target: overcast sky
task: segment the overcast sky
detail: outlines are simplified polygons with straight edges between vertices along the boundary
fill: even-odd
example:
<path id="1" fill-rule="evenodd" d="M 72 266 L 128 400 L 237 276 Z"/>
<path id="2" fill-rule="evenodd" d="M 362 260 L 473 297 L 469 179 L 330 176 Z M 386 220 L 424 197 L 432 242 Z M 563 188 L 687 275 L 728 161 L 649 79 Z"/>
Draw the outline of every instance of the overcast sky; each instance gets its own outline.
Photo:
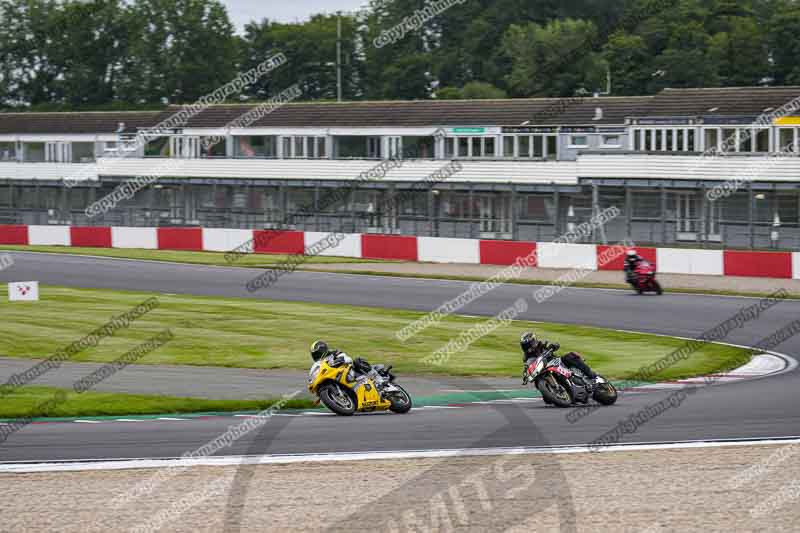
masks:
<path id="1" fill-rule="evenodd" d="M 282 22 L 288 22 L 301 21 L 316 13 L 332 13 L 340 10 L 345 11 L 356 9 L 366 4 L 366 0 L 221 0 L 227 5 L 229 13 L 233 22 L 240 31 L 246 23 L 252 20 L 260 20 L 264 18 Z"/>

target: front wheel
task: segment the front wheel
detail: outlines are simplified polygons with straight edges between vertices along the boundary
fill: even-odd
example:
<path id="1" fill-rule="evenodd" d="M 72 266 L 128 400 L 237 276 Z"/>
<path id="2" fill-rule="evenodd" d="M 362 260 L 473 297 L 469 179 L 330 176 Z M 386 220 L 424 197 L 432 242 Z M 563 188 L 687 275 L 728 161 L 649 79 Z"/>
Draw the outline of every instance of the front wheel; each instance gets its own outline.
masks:
<path id="1" fill-rule="evenodd" d="M 356 404 L 355 400 L 350 392 L 337 383 L 331 383 L 320 390 L 320 399 L 325 406 L 338 415 L 345 416 L 352 416 L 356 410 Z"/>
<path id="2" fill-rule="evenodd" d="M 551 374 L 538 378 L 536 384 L 537 388 L 541 393 L 545 402 L 561 407 L 569 407 L 573 404 L 573 399 L 570 391 L 564 387 L 562 383 Z"/>
<path id="3" fill-rule="evenodd" d="M 392 385 L 398 389 L 398 391 L 392 393 L 392 395 L 388 398 L 391 403 L 390 410 L 395 413 L 402 414 L 409 412 L 412 407 L 412 401 L 410 396 L 401 386 L 394 384 Z"/>
<path id="4" fill-rule="evenodd" d="M 613 384 L 606 382 L 598 385 L 593 394 L 593 399 L 599 403 L 606 406 L 614 404 L 617 401 L 618 395 L 617 391 Z"/>

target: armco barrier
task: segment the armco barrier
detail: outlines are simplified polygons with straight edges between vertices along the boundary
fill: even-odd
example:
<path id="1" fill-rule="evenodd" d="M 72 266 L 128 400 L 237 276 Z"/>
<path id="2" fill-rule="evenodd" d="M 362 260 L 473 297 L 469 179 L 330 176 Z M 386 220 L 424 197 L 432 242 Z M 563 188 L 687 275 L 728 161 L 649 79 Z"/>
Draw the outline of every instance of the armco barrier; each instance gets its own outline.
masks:
<path id="1" fill-rule="evenodd" d="M 326 248 L 316 254 L 322 256 L 330 256 L 354 258 L 362 258 L 362 243 L 360 234 L 344 234 L 344 238 L 338 242 L 334 237 L 335 234 L 320 232 L 305 232 L 305 249 L 316 246 L 326 246 Z"/>
<path id="2" fill-rule="evenodd" d="M 200 228 L 157 228 L 158 248 L 162 250 L 203 251 L 203 230 Z"/>
<path id="3" fill-rule="evenodd" d="M 449 263 L 474 264 L 480 263 L 480 249 L 479 240 L 448 238 L 418 237 L 418 260 L 422 262 Z"/>
<path id="4" fill-rule="evenodd" d="M 548 268 L 571 269 L 597 270 L 597 247 L 594 245 L 572 244 L 552 243 L 538 243 L 537 247 L 538 263 L 540 268 Z"/>
<path id="5" fill-rule="evenodd" d="M 303 254 L 305 246 L 304 237 L 304 233 L 299 231 L 258 230 L 254 232 L 255 246 L 255 253 L 280 254 Z"/>
<path id="6" fill-rule="evenodd" d="M 108 248 L 112 248 L 112 231 L 110 227 L 70 227 L 70 234 L 71 246 L 80 247 Z"/>
<path id="7" fill-rule="evenodd" d="M 729 276 L 761 277 L 790 279 L 793 277 L 792 252 L 762 252 L 740 251 L 724 251 L 724 275 Z"/>
<path id="8" fill-rule="evenodd" d="M 71 242 L 70 235 L 70 228 L 67 226 L 29 226 L 29 245 L 45 245 L 70 246 Z"/>
<path id="9" fill-rule="evenodd" d="M 148 249 L 158 249 L 158 240 L 156 228 L 124 227 L 112 227 L 112 244 L 113 248 Z"/>
<path id="10" fill-rule="evenodd" d="M 800 252 L 797 252 L 793 253 L 793 275 L 794 279 L 800 279 Z"/>
<path id="11" fill-rule="evenodd" d="M 203 251 L 227 252 L 236 249 L 240 246 L 253 240 L 254 234 L 253 230 L 232 229 L 208 228 L 204 228 L 202 236 L 203 240 Z"/>
<path id="12" fill-rule="evenodd" d="M 23 225 L 0 225 L 0 244 L 9 245 L 29 245 L 29 231 L 27 226 Z"/>
<path id="13" fill-rule="evenodd" d="M 658 271 L 662 273 L 690 274 L 703 275 L 724 275 L 724 270 L 723 266 L 724 260 L 723 252 L 718 250 L 666 249 L 658 248 L 657 251 L 657 259 Z"/>
<path id="14" fill-rule="evenodd" d="M 614 250 L 612 254 L 612 248 L 617 248 L 619 246 L 597 245 L 597 265 L 599 270 L 604 271 L 622 271 L 624 268 L 626 253 L 629 248 L 623 247 L 626 250 L 621 254 L 622 250 Z M 657 252 L 655 248 L 644 248 L 636 247 L 629 249 L 634 249 L 644 259 L 657 267 L 658 263 L 657 258 Z M 611 259 L 607 258 L 614 257 Z"/>
<path id="15" fill-rule="evenodd" d="M 533 256 L 534 260 L 538 262 L 538 258 L 536 254 L 537 246 L 536 242 L 480 240 L 480 264 L 508 266 L 513 264 L 521 257 Z"/>
<path id="16" fill-rule="evenodd" d="M 418 250 L 417 237 L 411 236 L 393 236 L 364 234 L 362 237 L 362 257 L 371 259 L 401 260 L 414 262 L 418 260 Z"/>

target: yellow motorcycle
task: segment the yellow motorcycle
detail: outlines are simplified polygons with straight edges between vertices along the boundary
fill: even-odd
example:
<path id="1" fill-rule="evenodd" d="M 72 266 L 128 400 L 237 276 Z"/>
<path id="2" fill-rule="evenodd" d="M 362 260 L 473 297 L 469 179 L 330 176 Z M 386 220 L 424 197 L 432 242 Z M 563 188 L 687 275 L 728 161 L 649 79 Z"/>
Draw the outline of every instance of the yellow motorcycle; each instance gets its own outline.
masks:
<path id="1" fill-rule="evenodd" d="M 357 375 L 352 359 L 343 353 L 322 358 L 311 367 L 308 380 L 308 390 L 319 398 L 322 403 L 337 415 L 350 416 L 357 412 L 390 411 L 401 414 L 407 413 L 412 407 L 411 396 L 401 387 L 394 383 L 395 377 L 391 372 L 391 366 L 387 368 L 382 365 L 372 365 L 366 374 Z"/>

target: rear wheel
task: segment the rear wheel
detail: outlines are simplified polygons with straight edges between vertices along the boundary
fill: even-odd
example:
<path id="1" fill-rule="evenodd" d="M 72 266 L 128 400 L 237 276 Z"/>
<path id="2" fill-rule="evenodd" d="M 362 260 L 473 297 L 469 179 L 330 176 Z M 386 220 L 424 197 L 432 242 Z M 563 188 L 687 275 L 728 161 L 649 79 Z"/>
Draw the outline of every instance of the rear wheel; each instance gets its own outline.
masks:
<path id="1" fill-rule="evenodd" d="M 617 389 L 609 382 L 599 384 L 595 390 L 593 396 L 594 400 L 603 405 L 611 405 L 615 403 L 618 397 Z"/>
<path id="2" fill-rule="evenodd" d="M 551 374 L 540 377 L 536 383 L 537 388 L 541 393 L 545 402 L 561 407 L 569 407 L 573 404 L 573 399 L 570 391 L 557 379 Z"/>
<path id="3" fill-rule="evenodd" d="M 395 392 L 388 398 L 391 403 L 390 410 L 395 413 L 402 414 L 409 412 L 412 407 L 412 401 L 410 396 L 401 386 L 392 384 L 399 390 Z"/>
<path id="4" fill-rule="evenodd" d="M 320 399 L 325 406 L 338 415 L 345 416 L 352 416 L 356 410 L 356 401 L 350 391 L 344 388 L 339 383 L 332 383 L 327 385 L 320 390 Z"/>

